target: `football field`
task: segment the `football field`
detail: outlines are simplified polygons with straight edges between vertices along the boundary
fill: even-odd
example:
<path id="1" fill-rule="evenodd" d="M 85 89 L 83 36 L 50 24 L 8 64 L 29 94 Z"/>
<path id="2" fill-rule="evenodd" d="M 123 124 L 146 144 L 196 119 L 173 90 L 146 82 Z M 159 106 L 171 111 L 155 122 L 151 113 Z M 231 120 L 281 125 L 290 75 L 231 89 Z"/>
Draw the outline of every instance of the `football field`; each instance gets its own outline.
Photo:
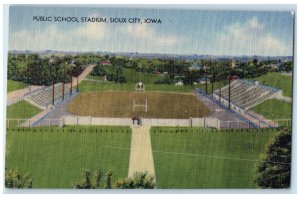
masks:
<path id="1" fill-rule="evenodd" d="M 93 92 L 80 94 L 73 99 L 68 106 L 68 111 L 73 114 L 82 116 L 105 117 L 114 117 L 129 118 L 135 116 L 141 116 L 147 118 L 179 118 L 177 119 L 195 117 L 204 117 L 209 114 L 209 109 L 192 94 L 185 94 L 173 93 L 157 92 L 135 93 L 136 92 L 109 91 L 107 92 Z M 135 100 L 135 104 L 142 105 L 146 104 L 147 99 L 147 113 L 144 107 L 136 107 L 133 112 L 133 103 Z"/>

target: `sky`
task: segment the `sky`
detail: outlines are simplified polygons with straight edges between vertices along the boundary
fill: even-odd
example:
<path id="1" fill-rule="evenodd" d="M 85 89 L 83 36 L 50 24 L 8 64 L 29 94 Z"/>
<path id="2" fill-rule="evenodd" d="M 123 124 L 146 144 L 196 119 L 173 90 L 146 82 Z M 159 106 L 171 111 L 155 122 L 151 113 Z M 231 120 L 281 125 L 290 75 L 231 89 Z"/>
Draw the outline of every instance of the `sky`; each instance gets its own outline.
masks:
<path id="1" fill-rule="evenodd" d="M 48 6 L 11 6 L 9 12 L 9 50 L 45 50 L 76 51 L 129 52 L 175 54 L 223 55 L 236 56 L 246 55 L 275 56 L 289 56 L 293 55 L 293 20 L 294 16 L 292 12 L 282 11 L 233 11 L 154 9 L 103 8 Z M 57 16 L 68 17 L 76 17 L 80 20 L 83 17 L 98 17 L 110 19 L 111 18 L 126 18 L 127 23 L 58 22 L 53 21 Z M 52 21 L 37 21 L 32 19 L 36 16 L 52 16 Z M 145 18 L 160 19 L 162 23 L 144 23 Z M 142 23 L 128 23 L 128 18 L 141 18 Z"/>

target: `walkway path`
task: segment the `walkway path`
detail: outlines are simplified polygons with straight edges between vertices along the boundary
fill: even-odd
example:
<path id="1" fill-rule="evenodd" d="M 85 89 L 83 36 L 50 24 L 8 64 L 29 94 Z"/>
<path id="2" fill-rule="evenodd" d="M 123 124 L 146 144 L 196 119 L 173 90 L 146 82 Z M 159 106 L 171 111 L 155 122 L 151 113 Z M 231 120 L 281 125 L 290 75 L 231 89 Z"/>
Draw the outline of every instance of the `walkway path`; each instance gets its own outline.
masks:
<path id="1" fill-rule="evenodd" d="M 89 64 L 79 76 L 78 78 L 78 82 L 79 84 L 91 73 L 93 69 L 96 65 L 95 64 L 91 64 L 90 66 Z M 77 79 L 76 78 L 72 78 L 72 86 L 75 87 L 77 83 Z"/>
<path id="2" fill-rule="evenodd" d="M 129 166 L 128 177 L 132 177 L 133 176 L 135 172 L 143 172 L 147 171 L 148 173 L 149 174 L 155 176 L 153 158 L 151 144 L 150 130 L 150 126 L 140 126 L 138 127 L 132 127 L 131 147 L 130 152 L 130 157 Z"/>

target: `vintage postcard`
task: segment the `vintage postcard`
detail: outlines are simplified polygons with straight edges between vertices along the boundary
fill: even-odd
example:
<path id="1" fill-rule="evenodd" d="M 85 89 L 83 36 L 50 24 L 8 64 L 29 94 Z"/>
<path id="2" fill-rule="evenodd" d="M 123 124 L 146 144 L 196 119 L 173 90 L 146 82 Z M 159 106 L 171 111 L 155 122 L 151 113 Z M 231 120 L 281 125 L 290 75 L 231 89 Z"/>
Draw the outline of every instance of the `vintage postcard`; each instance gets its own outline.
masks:
<path id="1" fill-rule="evenodd" d="M 9 9 L 9 33 L 7 75 L 5 177 L 5 188 L 65 189 L 101 189 L 289 189 L 291 185 L 291 152 L 294 54 L 294 11 L 254 11 L 194 9 L 123 8 L 94 6 L 66 5 L 11 5 Z"/>

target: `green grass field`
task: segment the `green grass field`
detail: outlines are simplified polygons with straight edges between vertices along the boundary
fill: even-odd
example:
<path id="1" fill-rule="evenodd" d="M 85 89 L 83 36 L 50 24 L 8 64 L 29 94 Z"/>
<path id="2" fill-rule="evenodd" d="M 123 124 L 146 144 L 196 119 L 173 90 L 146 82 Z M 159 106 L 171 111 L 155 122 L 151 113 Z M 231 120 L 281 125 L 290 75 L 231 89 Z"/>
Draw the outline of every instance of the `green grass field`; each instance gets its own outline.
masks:
<path id="1" fill-rule="evenodd" d="M 7 108 L 7 118 L 17 118 L 26 119 L 31 117 L 37 114 L 42 111 L 42 110 L 37 107 L 36 107 L 32 105 L 26 101 L 23 100 L 8 107 Z"/>
<path id="2" fill-rule="evenodd" d="M 102 76 L 96 76 L 90 75 L 85 78 L 89 80 L 94 80 L 103 81 L 104 79 L 104 77 Z"/>
<path id="3" fill-rule="evenodd" d="M 30 172 L 33 179 L 33 188 L 72 188 L 72 182 L 78 181 L 81 177 L 82 170 L 87 169 L 94 171 L 99 168 L 106 172 L 109 170 L 113 170 L 113 183 L 118 179 L 127 177 L 129 161 L 130 149 L 117 149 L 109 147 L 121 147 L 130 148 L 131 133 L 129 127 L 97 127 L 97 133 L 95 127 L 77 127 L 59 128 L 26 128 L 24 132 L 20 127 L 18 132 L 16 128 L 7 130 L 6 145 L 6 168 L 18 168 L 23 173 Z"/>
<path id="4" fill-rule="evenodd" d="M 151 128 L 151 138 L 154 161 L 157 182 L 158 188 L 182 188 L 186 189 L 195 188 L 257 188 L 253 181 L 255 173 L 255 168 L 261 155 L 265 152 L 266 145 L 276 133 L 275 129 L 264 130 L 256 131 L 256 129 L 248 132 L 234 131 L 236 132 L 212 131 L 208 129 L 190 128 L 157 128 Z"/>
<path id="5" fill-rule="evenodd" d="M 273 99 L 269 99 L 271 100 L 267 100 L 251 109 L 252 110 L 257 113 L 260 114 L 269 119 L 291 119 L 292 117 L 292 103 L 286 102 L 281 101 Z"/>
<path id="6" fill-rule="evenodd" d="M 140 81 L 140 78 L 142 82 L 146 84 L 154 84 L 155 81 L 164 79 L 164 77 L 158 76 L 154 74 L 141 72 L 141 73 L 136 71 L 136 70 L 125 68 L 124 71 L 124 75 L 127 82 L 128 83 L 136 83 Z"/>
<path id="7" fill-rule="evenodd" d="M 290 97 L 292 97 L 292 76 L 289 76 L 274 72 L 271 72 L 254 79 L 264 84 L 270 86 L 283 90 L 283 95 Z"/>
<path id="8" fill-rule="evenodd" d="M 98 82 L 84 81 L 79 85 L 79 89 L 81 92 L 100 91 L 134 91 L 135 89 L 135 83 L 104 83 Z M 177 86 L 169 84 L 145 84 L 145 87 L 146 91 L 156 91 L 175 92 L 189 92 L 193 91 L 193 86 Z"/>
<path id="9" fill-rule="evenodd" d="M 139 80 L 139 72 L 134 70 L 125 68 L 124 71 L 124 75 L 127 81 L 126 83 L 115 83 L 111 82 L 107 83 L 88 81 L 84 81 L 80 84 L 79 88 L 81 92 L 100 91 L 134 91 L 136 84 Z M 175 86 L 175 84 L 157 84 L 153 83 L 157 80 L 161 80 L 165 77 L 156 76 L 155 74 L 145 73 L 141 73 L 141 80 L 145 83 L 145 87 L 146 91 L 152 91 L 175 92 L 192 92 L 195 88 L 199 88 L 205 91 L 205 84 Z M 103 81 L 103 77 L 89 75 L 87 79 Z M 212 88 L 211 84 L 208 84 L 207 90 L 210 95 Z M 222 88 L 228 84 L 228 81 L 222 81 L 221 86 Z M 219 89 L 219 85 L 217 81 L 214 85 L 214 90 Z"/>
<path id="10" fill-rule="evenodd" d="M 24 83 L 12 80 L 7 80 L 7 91 L 8 93 L 16 90 L 25 88 L 27 85 Z"/>

